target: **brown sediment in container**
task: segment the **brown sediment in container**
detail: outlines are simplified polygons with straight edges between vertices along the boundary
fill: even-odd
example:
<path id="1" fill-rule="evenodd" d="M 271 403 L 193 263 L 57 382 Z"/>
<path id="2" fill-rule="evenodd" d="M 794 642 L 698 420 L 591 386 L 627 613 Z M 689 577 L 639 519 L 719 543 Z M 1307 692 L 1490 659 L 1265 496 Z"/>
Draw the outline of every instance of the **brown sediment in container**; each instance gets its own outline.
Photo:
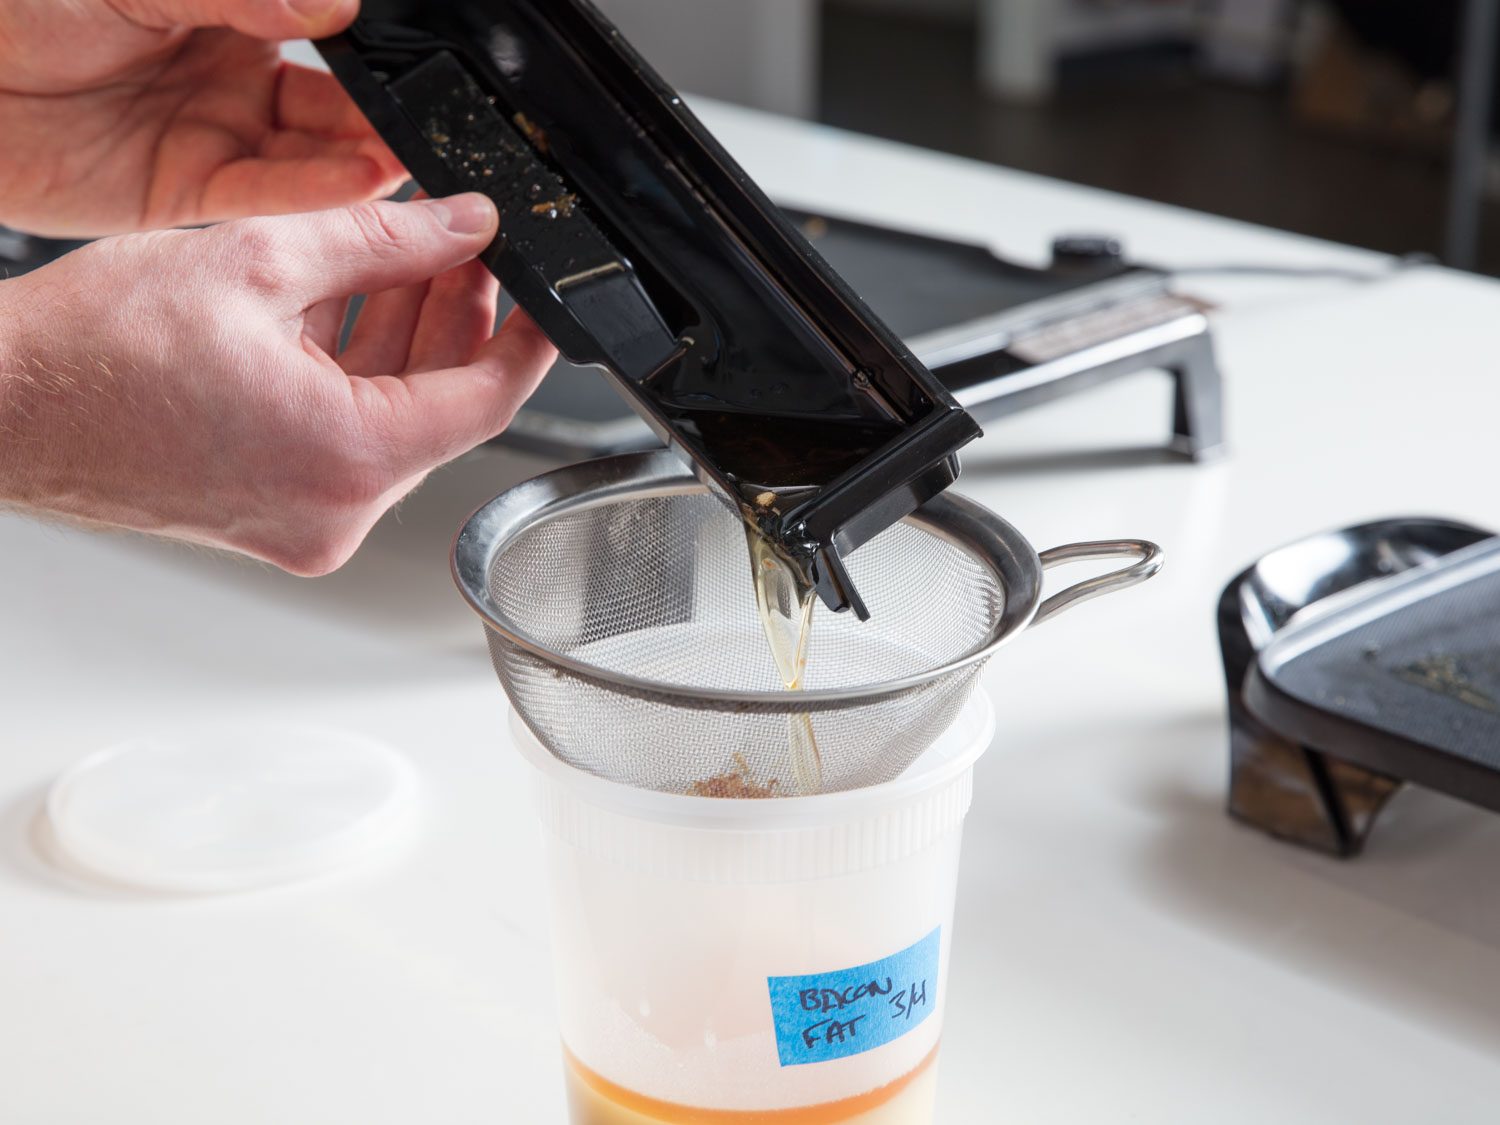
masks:
<path id="1" fill-rule="evenodd" d="M 713 799 L 769 799 L 779 796 L 778 783 L 775 779 L 762 783 L 755 780 L 748 763 L 739 753 L 734 756 L 735 768 L 729 772 L 695 782 L 686 790 L 689 796 Z"/>

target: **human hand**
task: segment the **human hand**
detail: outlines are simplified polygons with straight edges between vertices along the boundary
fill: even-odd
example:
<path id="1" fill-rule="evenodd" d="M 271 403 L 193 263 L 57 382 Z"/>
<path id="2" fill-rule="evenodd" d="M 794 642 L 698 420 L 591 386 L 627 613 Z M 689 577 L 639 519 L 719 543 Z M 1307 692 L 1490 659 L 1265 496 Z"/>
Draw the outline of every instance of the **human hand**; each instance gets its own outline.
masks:
<path id="1" fill-rule="evenodd" d="M 400 166 L 331 75 L 281 62 L 277 40 L 333 34 L 355 18 L 358 0 L 7 0 L 0 10 L 0 222 L 38 234 L 67 238 L 199 224 L 244 216 L 316 210 L 390 195 L 405 178 Z"/>
<path id="2" fill-rule="evenodd" d="M 432 469 L 501 432 L 555 359 L 555 351 L 528 318 L 517 314 L 492 338 L 498 286 L 475 257 L 496 235 L 497 213 L 484 196 L 466 195 L 438 202 L 376 203 L 296 217 L 245 220 L 202 231 L 171 231 L 101 240 L 0 288 L 0 504 L 240 551 L 304 576 L 330 572 L 347 560 L 379 517 Z M 373 292 L 345 352 L 337 351 L 349 293 Z"/>

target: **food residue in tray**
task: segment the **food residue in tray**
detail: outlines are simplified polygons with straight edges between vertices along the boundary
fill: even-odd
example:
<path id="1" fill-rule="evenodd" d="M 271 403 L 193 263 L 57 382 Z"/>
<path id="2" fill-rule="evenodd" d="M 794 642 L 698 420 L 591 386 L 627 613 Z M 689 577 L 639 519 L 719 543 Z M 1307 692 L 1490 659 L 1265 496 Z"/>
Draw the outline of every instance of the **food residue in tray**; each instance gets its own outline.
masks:
<path id="1" fill-rule="evenodd" d="M 1489 713 L 1500 713 L 1500 703 L 1477 686 L 1464 672 L 1457 658 L 1449 654 L 1427 657 L 1395 670 L 1396 676 L 1404 681 Z"/>

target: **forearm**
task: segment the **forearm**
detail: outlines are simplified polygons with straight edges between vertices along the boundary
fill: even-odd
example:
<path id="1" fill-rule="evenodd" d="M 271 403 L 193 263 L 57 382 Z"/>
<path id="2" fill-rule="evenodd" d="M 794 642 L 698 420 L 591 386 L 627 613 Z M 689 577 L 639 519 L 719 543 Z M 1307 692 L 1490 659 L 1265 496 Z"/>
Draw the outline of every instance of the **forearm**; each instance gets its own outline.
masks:
<path id="1" fill-rule="evenodd" d="M 171 463 L 165 433 L 182 403 L 165 401 L 159 407 L 166 416 L 153 423 L 142 415 L 144 403 L 178 398 L 132 355 L 132 339 L 151 336 L 153 318 L 131 314 L 130 278 L 103 310 L 85 311 L 81 306 L 89 299 L 76 289 L 76 280 L 48 277 L 59 267 L 78 266 L 72 273 L 111 272 L 105 242 L 76 251 L 57 265 L 0 284 L 0 505 L 37 514 L 145 531 L 169 531 L 181 505 L 131 484 Z M 164 328 L 166 316 L 156 317 L 155 328 Z"/>
<path id="2" fill-rule="evenodd" d="M 78 326 L 69 325 L 59 303 L 24 277 L 0 282 L 0 506 L 86 518 L 87 489 L 80 487 L 98 450 L 91 449 L 90 429 L 106 419 L 110 388 L 98 378 L 101 359 L 89 356 L 90 349 L 71 349 L 60 342 L 70 338 L 78 343 Z"/>
<path id="3" fill-rule="evenodd" d="M 19 310 L 13 307 L 16 303 L 16 284 L 12 281 L 0 282 L 0 507 L 23 505 L 29 492 L 26 449 L 34 442 L 27 425 L 27 402 L 30 392 L 22 350 Z"/>

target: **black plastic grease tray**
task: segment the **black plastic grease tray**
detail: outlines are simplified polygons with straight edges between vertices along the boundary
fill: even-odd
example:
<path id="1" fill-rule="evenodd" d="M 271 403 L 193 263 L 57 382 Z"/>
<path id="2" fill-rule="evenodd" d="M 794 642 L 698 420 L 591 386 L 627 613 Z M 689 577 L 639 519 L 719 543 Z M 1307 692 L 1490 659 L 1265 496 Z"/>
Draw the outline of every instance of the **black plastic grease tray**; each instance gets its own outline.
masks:
<path id="1" fill-rule="evenodd" d="M 424 188 L 435 196 L 476 189 L 494 198 L 502 214 L 501 234 L 484 259 L 512 296 L 575 364 L 603 366 L 665 442 L 687 455 L 704 478 L 735 499 L 809 576 L 830 608 L 865 611 L 839 560 L 949 486 L 959 473 L 955 451 L 979 435 L 978 425 L 827 265 L 664 83 L 586 0 L 368 0 L 349 32 L 318 44 L 332 69 Z"/>

